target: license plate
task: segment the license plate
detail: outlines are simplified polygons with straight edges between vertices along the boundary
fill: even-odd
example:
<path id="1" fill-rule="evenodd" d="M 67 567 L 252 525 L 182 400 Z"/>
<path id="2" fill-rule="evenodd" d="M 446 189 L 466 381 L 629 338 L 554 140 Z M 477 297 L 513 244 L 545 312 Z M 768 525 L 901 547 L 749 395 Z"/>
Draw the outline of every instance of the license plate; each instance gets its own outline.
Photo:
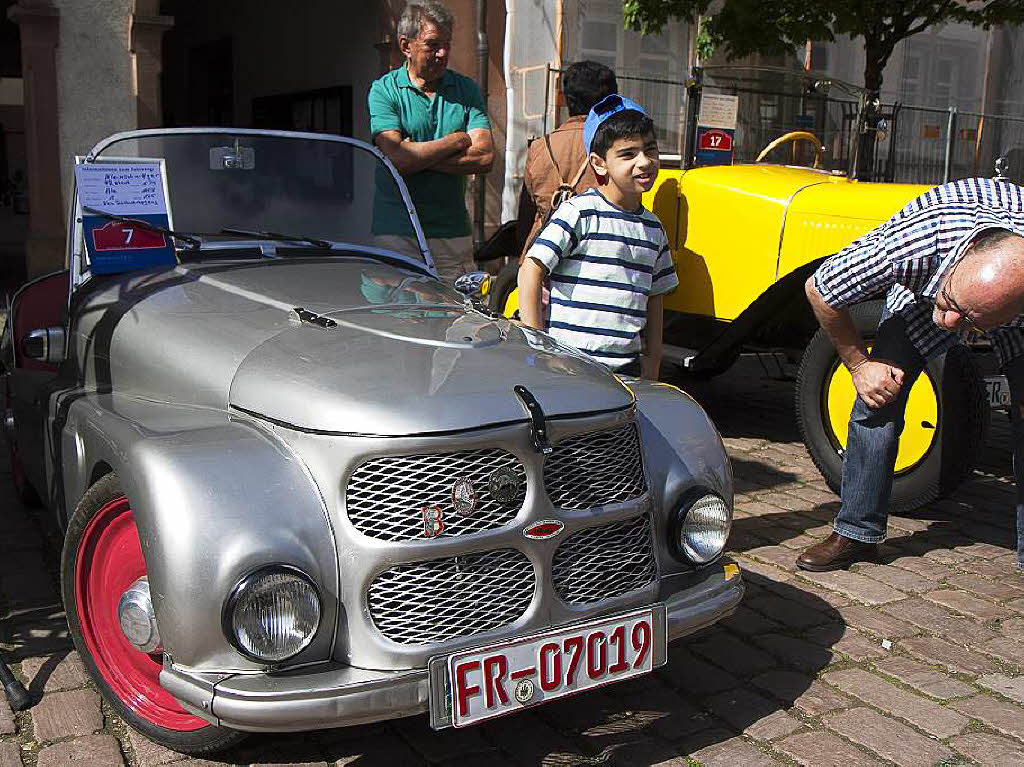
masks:
<path id="1" fill-rule="evenodd" d="M 455 653 L 431 660 L 431 686 L 443 684 L 444 695 L 431 695 L 432 725 L 464 727 L 524 708 L 647 673 L 664 662 L 666 635 L 663 605 L 656 605 L 628 613 Z"/>
<path id="2" fill-rule="evenodd" d="M 989 403 L 991 408 L 1005 408 L 1010 406 L 1010 399 L 1011 397 L 1008 382 L 1004 375 L 986 377 L 984 380 Z"/>

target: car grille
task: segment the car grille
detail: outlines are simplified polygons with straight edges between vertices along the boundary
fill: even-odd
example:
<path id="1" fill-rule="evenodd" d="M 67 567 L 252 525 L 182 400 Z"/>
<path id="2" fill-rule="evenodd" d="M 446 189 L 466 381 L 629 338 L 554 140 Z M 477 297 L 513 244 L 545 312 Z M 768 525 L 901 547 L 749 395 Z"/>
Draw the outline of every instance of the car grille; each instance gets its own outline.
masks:
<path id="1" fill-rule="evenodd" d="M 404 644 L 421 644 L 445 642 L 456 638 L 493 630 L 512 623 L 525 613 L 533 597 L 535 586 L 534 570 L 525 555 L 512 548 L 399 565 L 379 575 L 370 586 L 368 600 L 371 618 L 379 631 L 391 641 Z"/>
<path id="2" fill-rule="evenodd" d="M 440 507 L 444 526 L 439 537 L 458 536 L 503 526 L 509 523 L 519 511 L 525 498 L 526 480 L 524 467 L 514 456 L 500 449 L 480 449 L 467 451 L 433 454 L 384 457 L 372 460 L 358 467 L 348 482 L 346 497 L 347 514 L 354 527 L 365 536 L 388 541 L 401 541 L 433 536 L 425 536 L 424 507 Z M 457 480 L 469 480 L 476 494 L 477 506 L 467 517 L 455 513 L 452 497 L 453 487 Z M 506 503 L 494 497 L 489 486 L 493 476 L 499 470 L 516 479 Z"/>
<path id="3" fill-rule="evenodd" d="M 544 480 L 547 493 L 554 506 L 566 509 L 586 509 L 611 503 L 627 501 L 641 496 L 646 489 L 639 439 L 636 424 L 630 423 L 617 429 L 580 435 L 557 443 L 544 464 Z"/>
<path id="4" fill-rule="evenodd" d="M 562 600 L 571 604 L 586 604 L 622 595 L 648 585 L 654 581 L 657 571 L 652 542 L 649 516 L 645 514 L 631 520 L 585 529 L 570 536 L 557 548 L 552 565 L 553 586 Z"/>

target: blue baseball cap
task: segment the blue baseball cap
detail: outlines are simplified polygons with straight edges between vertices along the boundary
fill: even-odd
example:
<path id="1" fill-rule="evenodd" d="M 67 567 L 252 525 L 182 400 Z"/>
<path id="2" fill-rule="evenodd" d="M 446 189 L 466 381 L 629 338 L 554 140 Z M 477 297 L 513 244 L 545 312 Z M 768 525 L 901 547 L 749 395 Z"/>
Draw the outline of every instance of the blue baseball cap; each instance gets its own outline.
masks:
<path id="1" fill-rule="evenodd" d="M 637 103 L 619 94 L 610 94 L 594 105 L 587 115 L 584 126 L 584 142 L 588 152 L 590 152 L 594 136 L 600 124 L 613 115 L 619 112 L 629 110 L 635 110 L 646 116 L 645 110 Z"/>

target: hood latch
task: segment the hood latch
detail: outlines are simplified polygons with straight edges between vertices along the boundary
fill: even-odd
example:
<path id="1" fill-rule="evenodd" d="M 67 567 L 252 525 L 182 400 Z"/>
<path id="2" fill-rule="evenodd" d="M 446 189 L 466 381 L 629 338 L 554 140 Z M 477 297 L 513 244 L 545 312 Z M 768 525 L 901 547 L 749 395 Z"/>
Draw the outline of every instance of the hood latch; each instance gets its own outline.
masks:
<path id="1" fill-rule="evenodd" d="M 512 389 L 523 405 L 531 421 L 531 434 L 534 450 L 543 455 L 547 455 L 553 452 L 547 433 L 545 415 L 539 403 L 529 390 L 521 385 L 517 385 Z"/>

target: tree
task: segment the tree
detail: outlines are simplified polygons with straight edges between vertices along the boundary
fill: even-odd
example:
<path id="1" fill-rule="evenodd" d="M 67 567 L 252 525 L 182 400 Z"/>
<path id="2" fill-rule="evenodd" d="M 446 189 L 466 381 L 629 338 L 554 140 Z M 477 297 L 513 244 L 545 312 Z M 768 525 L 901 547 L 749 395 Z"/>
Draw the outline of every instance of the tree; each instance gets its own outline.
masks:
<path id="1" fill-rule="evenodd" d="M 645 34 L 657 34 L 672 17 L 694 24 L 701 18 L 697 47 L 703 59 L 720 48 L 730 60 L 756 53 L 779 54 L 791 52 L 809 40 L 832 41 L 839 35 L 864 38 L 865 54 L 864 87 L 876 97 L 880 93 L 884 69 L 897 43 L 934 25 L 949 22 L 962 22 L 986 28 L 1004 23 L 1017 24 L 1024 22 L 1024 0 L 726 0 L 712 4 L 712 0 L 624 0 L 624 19 L 628 26 Z"/>

